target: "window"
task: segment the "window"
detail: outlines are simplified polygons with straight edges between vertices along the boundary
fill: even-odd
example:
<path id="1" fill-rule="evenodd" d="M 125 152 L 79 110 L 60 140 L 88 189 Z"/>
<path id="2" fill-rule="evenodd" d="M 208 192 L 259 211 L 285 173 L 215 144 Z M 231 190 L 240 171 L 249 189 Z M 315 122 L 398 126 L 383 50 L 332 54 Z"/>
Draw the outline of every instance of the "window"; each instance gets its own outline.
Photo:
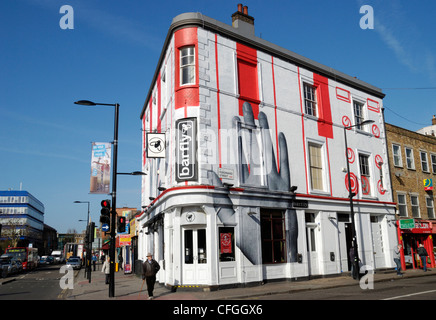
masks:
<path id="1" fill-rule="evenodd" d="M 309 160 L 311 185 L 312 189 L 317 190 L 324 190 L 323 176 L 322 153 L 322 146 L 311 143 L 309 143 Z"/>
<path id="2" fill-rule="evenodd" d="M 219 261 L 221 262 L 234 261 L 235 259 L 234 233 L 234 228 L 232 227 L 219 227 Z"/>
<path id="3" fill-rule="evenodd" d="M 261 211 L 261 228 L 262 250 L 262 263 L 282 263 L 286 262 L 286 251 L 285 228 L 285 219 L 284 212 L 280 211 Z"/>
<path id="4" fill-rule="evenodd" d="M 427 153 L 423 151 L 421 151 L 420 154 L 421 159 L 421 163 L 422 171 L 427 172 L 429 172 L 428 161 L 427 157 Z"/>
<path id="5" fill-rule="evenodd" d="M 362 126 L 359 124 L 362 123 L 365 119 L 364 120 L 363 108 L 364 104 L 354 101 L 353 100 L 353 105 L 355 121 L 356 128 L 360 130 L 363 130 Z"/>
<path id="6" fill-rule="evenodd" d="M 417 218 L 421 217 L 420 216 L 419 205 L 418 196 L 414 195 L 411 195 L 410 197 L 412 209 L 412 217 Z"/>
<path id="7" fill-rule="evenodd" d="M 369 159 L 369 155 L 359 154 L 359 160 L 361 179 L 362 187 L 362 191 L 363 195 L 370 195 L 371 191 L 370 186 L 370 176 Z"/>
<path id="8" fill-rule="evenodd" d="M 434 218 L 434 202 L 432 198 L 428 197 L 426 197 L 426 201 L 427 213 L 428 218 Z"/>
<path id="9" fill-rule="evenodd" d="M 305 112 L 308 115 L 315 116 L 316 118 L 317 114 L 317 104 L 316 99 L 317 101 L 316 92 L 316 87 L 312 86 L 308 84 L 304 83 L 303 85 L 304 89 L 305 110 Z"/>
<path id="10" fill-rule="evenodd" d="M 408 216 L 407 211 L 406 197 L 405 194 L 397 194 L 397 202 L 398 204 L 399 216 L 403 217 L 407 217 Z"/>
<path id="11" fill-rule="evenodd" d="M 435 154 L 431 154 L 431 158 L 432 172 L 435 173 L 436 173 L 436 156 Z"/>
<path id="12" fill-rule="evenodd" d="M 181 85 L 191 84 L 195 84 L 195 48 L 194 46 L 191 46 L 183 48 L 180 51 L 180 77 L 180 81 Z"/>
<path id="13" fill-rule="evenodd" d="M 399 145 L 393 144 L 392 143 L 393 158 L 394 166 L 402 167 L 402 163 L 401 150 Z"/>
<path id="14" fill-rule="evenodd" d="M 415 169 L 414 159 L 413 154 L 413 149 L 411 148 L 405 147 L 406 159 L 406 165 L 408 169 Z"/>

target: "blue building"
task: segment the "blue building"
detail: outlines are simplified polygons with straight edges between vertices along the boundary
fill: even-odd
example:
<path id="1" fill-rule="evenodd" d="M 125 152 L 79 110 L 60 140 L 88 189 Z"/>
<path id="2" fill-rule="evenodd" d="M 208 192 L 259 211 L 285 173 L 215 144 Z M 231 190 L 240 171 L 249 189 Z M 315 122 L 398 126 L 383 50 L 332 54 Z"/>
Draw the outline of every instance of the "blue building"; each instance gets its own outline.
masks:
<path id="1" fill-rule="evenodd" d="M 44 218 L 44 204 L 27 191 L 13 191 L 0 191 L 0 223 L 2 226 L 1 236 L 0 240 L 5 241 L 11 240 L 13 238 L 18 240 L 16 246 L 27 246 L 31 244 L 35 247 L 41 247 L 43 242 Z"/>

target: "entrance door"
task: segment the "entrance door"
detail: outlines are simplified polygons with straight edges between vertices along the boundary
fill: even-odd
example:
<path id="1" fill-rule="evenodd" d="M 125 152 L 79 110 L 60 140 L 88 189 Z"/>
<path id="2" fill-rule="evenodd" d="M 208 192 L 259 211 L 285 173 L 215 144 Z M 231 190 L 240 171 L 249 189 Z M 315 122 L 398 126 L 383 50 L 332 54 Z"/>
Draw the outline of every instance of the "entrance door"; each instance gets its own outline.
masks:
<path id="1" fill-rule="evenodd" d="M 374 264 L 374 269 L 385 267 L 385 259 L 383 243 L 383 237 L 382 233 L 381 224 L 379 223 L 379 219 L 381 219 L 377 216 L 371 216 L 371 222 L 372 238 L 373 246 Z"/>
<path id="2" fill-rule="evenodd" d="M 206 243 L 206 229 L 183 229 L 183 254 L 184 258 L 183 265 L 183 277 L 182 281 L 184 285 L 193 284 L 206 284 L 207 282 L 208 269 Z"/>

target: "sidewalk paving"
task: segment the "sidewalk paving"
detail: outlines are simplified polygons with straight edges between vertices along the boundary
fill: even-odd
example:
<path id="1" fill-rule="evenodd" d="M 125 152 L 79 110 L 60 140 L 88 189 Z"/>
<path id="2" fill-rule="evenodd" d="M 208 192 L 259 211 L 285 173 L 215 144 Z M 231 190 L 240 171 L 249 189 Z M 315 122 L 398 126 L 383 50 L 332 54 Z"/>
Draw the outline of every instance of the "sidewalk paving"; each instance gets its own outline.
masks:
<path id="1" fill-rule="evenodd" d="M 202 290 L 197 287 L 186 287 L 173 291 L 166 287 L 157 283 L 154 292 L 154 296 L 155 300 L 235 300 L 253 297 L 259 297 L 269 295 L 288 293 L 299 291 L 331 288 L 347 286 L 359 285 L 359 281 L 351 278 L 348 272 L 342 275 L 319 278 L 308 280 L 269 282 L 263 285 L 242 288 L 233 288 L 210 291 L 208 289 Z M 74 287 L 66 296 L 66 300 L 149 300 L 145 283 L 141 290 L 143 280 L 134 274 L 124 274 L 122 270 L 115 273 L 115 297 L 109 298 L 109 285 L 105 285 L 105 275 L 99 271 L 93 271 L 91 275 L 91 283 L 84 275 L 84 269 L 81 269 L 75 278 Z M 404 278 L 408 278 L 435 275 L 436 271 L 432 269 L 426 272 L 422 270 L 408 270 L 404 272 L 402 277 L 397 276 L 395 271 L 379 271 L 373 275 L 374 282 L 399 280 Z"/>

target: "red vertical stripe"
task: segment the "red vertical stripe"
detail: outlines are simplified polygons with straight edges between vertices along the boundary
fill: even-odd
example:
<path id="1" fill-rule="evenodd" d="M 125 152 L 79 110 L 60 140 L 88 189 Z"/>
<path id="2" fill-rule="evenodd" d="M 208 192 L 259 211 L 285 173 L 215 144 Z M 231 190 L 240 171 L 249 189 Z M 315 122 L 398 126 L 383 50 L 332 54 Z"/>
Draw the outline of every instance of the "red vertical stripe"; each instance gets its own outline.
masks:
<path id="1" fill-rule="evenodd" d="M 252 107 L 254 116 L 257 120 L 259 111 L 259 88 L 258 83 L 257 60 L 257 53 L 256 49 L 251 48 L 247 46 L 237 43 L 236 49 L 237 55 L 238 80 L 239 94 L 239 115 L 243 116 L 242 107 L 244 102 L 249 102 Z"/>
<path id="2" fill-rule="evenodd" d="M 314 86 L 317 87 L 318 113 L 318 131 L 319 135 L 328 138 L 333 138 L 332 118 L 330 101 L 329 92 L 328 79 L 315 73 L 313 75 Z"/>
<path id="3" fill-rule="evenodd" d="M 302 128 L 303 146 L 304 158 L 304 162 L 306 181 L 306 193 L 309 194 L 308 183 L 308 179 L 306 151 L 305 131 L 304 122 L 304 115 L 303 102 L 301 85 L 301 81 L 300 70 L 297 66 L 298 74 L 299 91 L 300 97 L 300 108 L 301 114 Z"/>
<path id="4" fill-rule="evenodd" d="M 157 132 L 160 133 L 161 131 L 161 92 L 161 74 L 159 73 L 157 80 L 157 96 L 158 94 L 157 103 Z"/>
<path id="5" fill-rule="evenodd" d="M 222 157 L 221 148 L 221 129 L 220 108 L 220 89 L 219 80 L 218 59 L 218 37 L 216 33 L 215 36 L 215 56 L 216 76 L 217 96 L 217 111 L 218 131 L 218 144 L 219 164 L 220 169 L 222 166 L 222 162 L 221 155 Z"/>
<path id="6" fill-rule="evenodd" d="M 272 57 L 271 55 L 272 74 L 273 89 L 274 99 L 275 120 L 275 132 L 276 144 L 277 164 L 278 172 L 280 172 L 280 166 L 279 155 L 280 149 L 279 151 L 278 134 L 277 114 L 276 89 L 275 84 L 274 62 L 273 55 Z"/>

